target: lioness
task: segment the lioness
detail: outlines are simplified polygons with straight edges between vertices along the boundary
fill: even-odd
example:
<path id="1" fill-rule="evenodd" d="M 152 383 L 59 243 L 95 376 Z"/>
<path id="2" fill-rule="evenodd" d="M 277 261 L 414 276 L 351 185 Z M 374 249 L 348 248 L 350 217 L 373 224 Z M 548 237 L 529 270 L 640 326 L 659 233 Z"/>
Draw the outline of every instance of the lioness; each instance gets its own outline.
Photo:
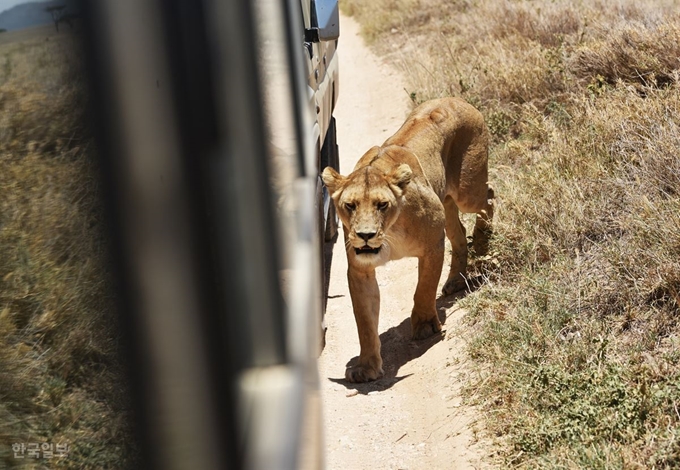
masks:
<path id="1" fill-rule="evenodd" d="M 380 147 L 373 147 L 365 153 L 349 176 L 344 177 L 328 166 L 323 172 L 322 178 L 330 192 L 343 226 L 348 260 L 348 281 L 360 342 L 359 364 L 346 370 L 346 379 L 351 382 L 364 382 L 377 379 L 383 374 L 378 325 L 380 294 L 375 275 L 375 267 L 403 257 L 418 257 L 418 279 L 411 318 L 413 339 L 423 339 L 442 331 L 436 308 L 436 293 L 444 258 L 444 233 L 449 237 L 453 250 L 451 269 L 442 293 L 449 294 L 465 288 L 467 249 L 465 229 L 459 218 L 459 211 L 478 214 L 473 234 L 473 244 L 478 255 L 486 251 L 493 213 L 493 192 L 487 183 L 488 133 L 481 113 L 460 98 L 445 98 L 425 102 L 413 111 L 399 130 Z"/>

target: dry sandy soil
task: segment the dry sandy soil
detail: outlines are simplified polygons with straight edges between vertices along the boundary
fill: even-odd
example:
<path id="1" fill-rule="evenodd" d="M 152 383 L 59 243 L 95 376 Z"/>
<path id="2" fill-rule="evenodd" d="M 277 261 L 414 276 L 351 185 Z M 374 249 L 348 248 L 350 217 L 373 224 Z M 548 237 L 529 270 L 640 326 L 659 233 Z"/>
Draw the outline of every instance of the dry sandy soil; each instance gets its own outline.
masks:
<path id="1" fill-rule="evenodd" d="M 463 403 L 460 393 L 466 375 L 464 326 L 461 320 L 464 312 L 456 307 L 457 297 L 441 297 L 437 302 L 445 331 L 442 336 L 418 342 L 411 341 L 409 319 L 417 277 L 417 259 L 400 260 L 378 269 L 377 275 L 381 293 L 380 327 L 385 376 L 376 382 L 365 384 L 351 384 L 344 380 L 345 365 L 359 355 L 359 344 L 346 277 L 347 262 L 341 233 L 334 248 L 326 320 L 326 346 L 320 358 L 320 372 L 326 428 L 326 456 L 328 469 L 358 470 L 367 469 L 477 469 L 485 467 L 480 459 L 487 453 L 475 430 L 476 410 Z M 409 99 L 398 73 L 368 50 L 358 34 L 359 27 L 351 18 L 343 17 L 339 51 L 341 63 L 340 97 L 336 111 L 342 174 L 348 174 L 362 154 L 372 146 L 381 143 L 398 129 L 409 111 Z M 449 249 L 439 288 L 448 274 Z"/>

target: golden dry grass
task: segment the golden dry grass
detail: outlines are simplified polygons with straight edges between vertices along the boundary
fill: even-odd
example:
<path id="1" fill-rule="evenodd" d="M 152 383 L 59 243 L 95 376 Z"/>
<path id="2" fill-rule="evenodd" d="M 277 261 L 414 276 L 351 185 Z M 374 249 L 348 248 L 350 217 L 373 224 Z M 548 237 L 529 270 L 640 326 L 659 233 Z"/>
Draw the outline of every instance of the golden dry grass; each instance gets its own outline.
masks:
<path id="1" fill-rule="evenodd" d="M 45 36 L 38 29 L 32 34 L 23 34 L 15 41 L 3 39 L 0 49 L 0 217 L 0 467 L 16 467 L 28 462 L 42 469 L 48 460 L 17 460 L 10 449 L 12 443 L 68 443 L 71 448 L 69 458 L 49 461 L 49 468 L 124 468 L 133 461 L 128 399 L 118 352 L 120 347 L 113 308 L 114 302 L 107 260 L 108 252 L 99 181 L 91 139 L 82 124 L 86 97 L 80 57 L 74 37 L 67 34 Z"/>
<path id="2" fill-rule="evenodd" d="M 467 319 L 475 337 L 469 352 L 479 363 L 478 380 L 469 384 L 469 397 L 482 405 L 489 433 L 499 444 L 497 463 L 503 468 L 671 469 L 680 467 L 680 144 L 680 18 L 675 1 L 639 2 L 496 1 L 388 0 L 343 0 L 342 9 L 356 17 L 376 49 L 404 71 L 413 103 L 448 95 L 462 96 L 483 111 L 493 137 L 490 159 L 498 209 L 490 256 L 471 260 L 470 270 L 487 281 L 462 302 L 471 311 Z"/>

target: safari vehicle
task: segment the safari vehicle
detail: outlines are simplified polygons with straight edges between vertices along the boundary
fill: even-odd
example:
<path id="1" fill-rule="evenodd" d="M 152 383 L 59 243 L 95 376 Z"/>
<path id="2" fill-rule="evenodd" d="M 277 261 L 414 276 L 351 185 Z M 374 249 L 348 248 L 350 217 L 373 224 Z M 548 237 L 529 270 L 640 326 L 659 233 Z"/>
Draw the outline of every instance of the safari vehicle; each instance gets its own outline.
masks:
<path id="1" fill-rule="evenodd" d="M 337 0 L 300 0 L 302 8 L 305 31 L 305 55 L 308 73 L 308 85 L 313 96 L 313 106 L 316 111 L 316 121 L 313 127 L 312 136 L 318 150 L 317 167 L 319 172 L 329 165 L 339 171 L 339 158 L 336 137 L 336 124 L 333 114 L 338 94 L 338 57 L 336 53 L 339 35 L 338 12 Z M 323 228 L 325 241 L 332 241 L 337 233 L 338 220 L 326 188 L 322 186 L 323 196 Z"/>
<path id="2" fill-rule="evenodd" d="M 316 167 L 319 174 L 325 167 L 330 166 L 339 171 L 339 154 L 336 137 L 336 123 L 333 114 L 339 91 L 337 50 L 339 33 L 338 12 L 338 0 L 300 0 L 305 31 L 305 58 L 308 74 L 308 84 L 313 101 L 312 105 L 316 112 L 316 118 L 312 130 L 312 138 L 316 143 Z M 319 223 L 322 254 L 321 258 L 323 278 L 322 301 L 322 309 L 325 310 L 330 268 L 329 249 L 325 249 L 324 244 L 332 245 L 337 237 L 339 221 L 327 189 L 319 177 L 317 185 L 317 196 L 320 214 Z"/>
<path id="3" fill-rule="evenodd" d="M 104 0 L 82 4 L 99 148 L 106 182 L 120 291 L 121 323 L 128 339 L 132 368 L 131 381 L 139 411 L 139 431 L 143 468 L 176 469 L 284 469 L 324 467 L 317 362 L 322 306 L 321 245 L 337 233 L 337 220 L 319 177 L 319 168 L 338 165 L 333 110 L 337 96 L 337 63 L 338 13 L 336 0 L 170 0 Z"/>

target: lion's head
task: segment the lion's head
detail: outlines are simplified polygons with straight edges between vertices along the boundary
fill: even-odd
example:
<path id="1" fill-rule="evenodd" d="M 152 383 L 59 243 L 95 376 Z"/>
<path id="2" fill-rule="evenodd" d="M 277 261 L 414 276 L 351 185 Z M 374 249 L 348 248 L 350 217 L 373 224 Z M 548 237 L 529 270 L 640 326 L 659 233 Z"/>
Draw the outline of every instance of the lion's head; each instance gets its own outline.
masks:
<path id="1" fill-rule="evenodd" d="M 322 178 L 328 189 L 334 202 L 338 215 L 348 232 L 347 246 L 356 256 L 356 260 L 371 265 L 381 264 L 389 260 L 390 242 L 386 232 L 398 218 L 406 189 L 412 178 L 412 171 L 408 164 L 397 164 L 386 173 L 370 165 L 358 169 L 345 177 L 336 172 L 333 168 L 327 167 L 322 174 Z"/>

